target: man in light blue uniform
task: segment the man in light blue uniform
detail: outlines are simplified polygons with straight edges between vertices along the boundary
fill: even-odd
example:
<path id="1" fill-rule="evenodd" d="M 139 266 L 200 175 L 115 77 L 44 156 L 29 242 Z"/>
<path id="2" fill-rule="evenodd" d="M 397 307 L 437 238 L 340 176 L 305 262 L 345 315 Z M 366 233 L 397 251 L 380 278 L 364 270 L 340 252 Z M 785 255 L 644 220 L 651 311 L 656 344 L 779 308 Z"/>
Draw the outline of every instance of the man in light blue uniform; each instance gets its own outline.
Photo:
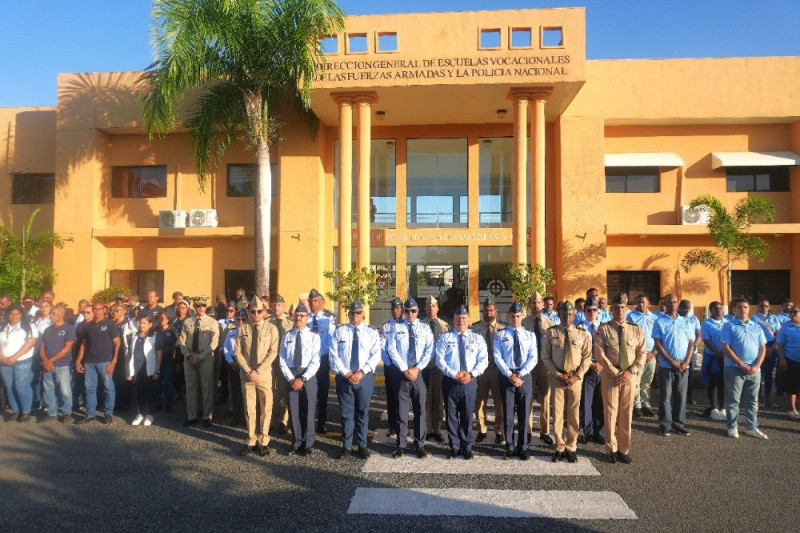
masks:
<path id="1" fill-rule="evenodd" d="M 764 332 L 766 340 L 766 354 L 762 369 L 764 400 L 764 405 L 768 407 L 773 406 L 772 395 L 773 385 L 774 379 L 773 375 L 778 359 L 778 354 L 775 344 L 776 337 L 782 323 L 778 315 L 771 313 L 771 307 L 768 299 L 762 298 L 758 303 L 759 312 L 752 317 Z"/>
<path id="2" fill-rule="evenodd" d="M 400 298 L 394 297 L 391 301 L 391 312 L 392 318 L 383 325 L 380 330 L 381 342 L 381 356 L 384 366 L 385 391 L 387 403 L 388 435 L 390 438 L 397 435 L 398 417 L 398 386 L 397 375 L 392 369 L 392 364 L 387 348 L 388 340 L 394 332 L 396 327 L 403 322 L 403 303 Z"/>
<path id="3" fill-rule="evenodd" d="M 426 388 L 420 371 L 427 366 L 433 351 L 433 336 L 429 327 L 417 319 L 420 307 L 412 297 L 405 302 L 403 311 L 406 322 L 397 326 L 394 332 L 387 340 L 387 349 L 398 384 L 398 424 L 397 445 L 392 455 L 395 458 L 403 456 L 407 442 L 409 404 L 413 405 L 414 419 L 414 436 L 417 457 L 423 458 L 428 455 L 424 447 L 426 436 Z"/>
<path id="4" fill-rule="evenodd" d="M 777 315 L 781 325 L 792 321 L 791 310 L 795 307 L 792 298 L 786 298 L 783 302 L 783 308 L 781 312 Z"/>
<path id="5" fill-rule="evenodd" d="M 726 357 L 724 371 L 725 381 L 728 436 L 732 438 L 738 438 L 738 420 L 740 401 L 744 408 L 747 426 L 745 433 L 759 439 L 768 439 L 766 435 L 758 429 L 757 415 L 758 411 L 758 394 L 761 381 L 760 368 L 766 356 L 766 339 L 763 329 L 753 320 L 749 320 L 749 303 L 744 298 L 737 298 L 733 303 L 735 318 L 723 326 L 721 337 L 722 346 Z"/>
<path id="6" fill-rule="evenodd" d="M 474 439 L 472 420 L 477 394 L 477 378 L 488 368 L 488 353 L 484 338 L 479 334 L 469 329 L 469 318 L 467 308 L 462 305 L 454 313 L 454 329 L 441 335 L 435 349 L 436 366 L 442 371 L 442 388 L 445 405 L 446 420 L 449 439 L 448 460 L 462 454 L 467 461 L 473 457 L 472 447 Z"/>
<path id="7" fill-rule="evenodd" d="M 574 323 L 577 327 L 586 320 L 585 311 L 586 302 L 593 301 L 598 303 L 598 308 L 596 320 L 601 324 L 611 320 L 612 316 L 610 311 L 601 309 L 599 307 L 599 291 L 595 288 L 591 288 L 586 291 L 586 296 L 583 308 L 577 310 Z"/>
<path id="8" fill-rule="evenodd" d="M 509 309 L 507 317 L 509 327 L 495 335 L 494 345 L 495 361 L 499 370 L 499 381 L 502 399 L 504 404 L 505 424 L 504 430 L 506 445 L 504 460 L 516 455 L 522 460 L 528 460 L 529 456 L 528 449 L 530 431 L 530 414 L 532 399 L 532 372 L 538 361 L 538 348 L 535 334 L 522 326 L 522 307 L 518 302 L 514 302 Z M 515 449 L 513 436 L 515 407 L 518 428 L 516 448 Z"/>
<path id="9" fill-rule="evenodd" d="M 592 347 L 591 364 L 583 378 L 581 401 L 581 410 L 583 414 L 583 435 L 578 436 L 578 443 L 583 444 L 591 441 L 601 445 L 605 445 L 604 428 L 604 414 L 601 383 L 602 379 L 602 365 L 595 359 L 594 350 L 594 337 L 602 323 L 597 317 L 599 313 L 598 301 L 594 299 L 588 299 L 585 303 L 583 311 L 584 319 L 576 324 L 578 328 L 582 329 L 587 332 Z"/>
<path id="10" fill-rule="evenodd" d="M 687 402 L 688 405 L 694 405 L 697 403 L 693 400 L 694 378 L 694 373 L 698 352 L 698 347 L 702 339 L 701 334 L 701 325 L 693 311 L 693 304 L 687 299 L 682 299 L 679 304 L 678 314 L 688 320 L 691 324 L 691 329 L 690 334 L 694 340 L 694 349 L 688 371 Z"/>
<path id="11" fill-rule="evenodd" d="M 335 317 L 333 313 L 325 308 L 325 298 L 313 287 L 309 293 L 308 300 L 310 308 L 308 326 L 311 331 L 318 333 L 320 340 L 320 364 L 317 374 L 317 419 L 316 432 L 322 435 L 327 434 L 327 415 L 328 397 L 330 385 L 330 373 L 329 354 L 332 336 L 336 327 Z"/>
<path id="12" fill-rule="evenodd" d="M 551 321 L 554 326 L 560 324 L 560 318 L 557 311 L 555 307 L 555 303 L 553 297 L 548 296 L 543 299 L 544 308 L 542 311 L 542 315 L 546 318 Z"/>
<path id="13" fill-rule="evenodd" d="M 709 406 L 702 415 L 717 421 L 726 420 L 724 394 L 724 376 L 723 372 L 724 360 L 721 338 L 722 329 L 727 320 L 724 319 L 722 311 L 722 303 L 715 301 L 709 305 L 711 316 L 702 323 L 701 330 L 701 335 L 704 345 L 704 349 L 701 373 L 702 380 L 706 385 L 709 402 Z"/>
<path id="14" fill-rule="evenodd" d="M 358 447 L 358 456 L 363 459 L 368 458 L 367 439 L 369 416 L 369 406 L 374 387 L 375 371 L 380 360 L 381 344 L 377 331 L 364 322 L 364 312 L 361 300 L 355 299 L 349 307 L 349 323 L 338 327 L 333 335 L 329 357 L 331 369 L 335 372 L 337 394 L 341 409 L 343 448 L 339 454 L 339 458 L 346 458 L 352 448 L 354 431 Z"/>
<path id="15" fill-rule="evenodd" d="M 314 422 L 317 393 L 317 373 L 320 366 L 320 336 L 308 327 L 308 309 L 301 303 L 295 308 L 293 318 L 294 326 L 280 342 L 280 370 L 287 382 L 286 390 L 294 441 L 290 455 L 311 455 L 315 440 Z"/>
<path id="16" fill-rule="evenodd" d="M 654 325 L 657 318 L 656 314 L 649 311 L 649 297 L 641 293 L 637 297 L 637 308 L 627 314 L 626 320 L 630 323 L 637 325 L 641 328 L 645 339 L 646 361 L 640 374 L 640 382 L 634 400 L 633 416 L 637 418 L 643 416 L 654 417 L 650 401 L 650 391 L 656 368 L 656 354 L 654 342 L 652 335 Z"/>
<path id="17" fill-rule="evenodd" d="M 686 397 L 689 378 L 688 370 L 694 349 L 694 335 L 692 323 L 684 317 L 678 315 L 678 300 L 676 296 L 669 294 L 664 297 L 666 308 L 664 316 L 657 319 L 652 334 L 657 352 L 660 369 L 659 379 L 661 395 L 659 409 L 659 434 L 668 437 L 672 431 L 688 437 L 689 433 L 685 428 Z"/>

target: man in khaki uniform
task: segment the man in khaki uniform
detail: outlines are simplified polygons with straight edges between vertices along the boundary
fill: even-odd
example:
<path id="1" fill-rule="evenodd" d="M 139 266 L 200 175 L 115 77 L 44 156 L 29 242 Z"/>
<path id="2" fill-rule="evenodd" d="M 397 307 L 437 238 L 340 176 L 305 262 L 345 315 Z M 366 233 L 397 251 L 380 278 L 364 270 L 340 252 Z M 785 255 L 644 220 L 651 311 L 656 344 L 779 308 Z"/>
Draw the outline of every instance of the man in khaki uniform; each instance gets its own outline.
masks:
<path id="1" fill-rule="evenodd" d="M 289 414 L 288 407 L 286 403 L 286 381 L 280 373 L 279 358 L 276 358 L 273 364 L 273 382 L 274 404 L 273 415 L 275 419 L 279 421 L 279 427 L 282 434 L 288 433 Z M 278 293 L 273 302 L 274 312 L 267 320 L 279 330 L 279 343 L 288 331 L 292 329 L 293 323 L 286 311 L 285 299 Z"/>
<path id="2" fill-rule="evenodd" d="M 542 356 L 549 373 L 549 382 L 553 402 L 556 449 L 552 456 L 553 462 L 565 457 L 572 463 L 577 461 L 577 440 L 579 428 L 579 410 L 582 386 L 581 380 L 591 364 L 591 343 L 585 331 L 581 330 L 574 326 L 575 308 L 571 302 L 563 301 L 558 307 L 561 323 L 546 330 L 543 340 Z M 564 416 L 565 406 L 567 418 L 567 440 L 563 436 Z"/>
<path id="3" fill-rule="evenodd" d="M 262 456 L 269 454 L 269 424 L 272 414 L 273 391 L 272 366 L 278 356 L 279 342 L 279 333 L 277 328 L 266 320 L 267 309 L 260 297 L 254 296 L 249 307 L 251 321 L 243 323 L 238 329 L 235 346 L 235 357 L 240 368 L 241 383 L 243 390 L 245 413 L 248 431 L 248 444 L 238 453 L 243 456 L 255 450 Z M 257 424 L 257 409 L 260 411 Z"/>
<path id="4" fill-rule="evenodd" d="M 503 434 L 504 413 L 499 382 L 499 371 L 494 361 L 494 349 L 488 349 L 489 362 L 487 369 L 477 378 L 478 386 L 475 411 L 478 422 L 478 434 L 475 439 L 476 444 L 484 441 L 487 433 L 486 414 L 486 409 L 490 391 L 493 399 L 495 411 L 495 431 L 496 435 L 495 442 L 501 445 L 505 440 Z M 482 320 L 473 324 L 470 329 L 485 339 L 487 347 L 493 347 L 495 334 L 499 331 L 506 328 L 506 324 L 497 320 L 497 310 L 495 301 L 490 295 L 483 302 Z"/>
<path id="5" fill-rule="evenodd" d="M 441 432 L 441 427 L 444 414 L 444 401 L 442 393 L 442 372 L 436 365 L 435 359 L 433 356 L 428 366 L 421 372 L 427 388 L 426 405 L 427 439 L 434 439 L 440 443 L 444 442 L 444 437 Z M 438 317 L 439 307 L 438 300 L 432 296 L 428 296 L 426 300 L 426 307 L 427 317 L 421 321 L 428 324 L 434 337 L 434 349 L 441 335 L 449 331 L 450 327 L 447 322 Z"/>
<path id="6" fill-rule="evenodd" d="M 638 376 L 646 360 L 647 353 L 644 334 L 639 326 L 626 321 L 627 307 L 627 298 L 623 293 L 614 297 L 612 301 L 612 320 L 601 325 L 595 337 L 594 348 L 595 359 L 601 364 L 603 376 L 601 382 L 604 411 L 605 438 L 609 461 L 614 464 L 618 459 L 625 464 L 631 463 L 630 450 L 633 408 Z"/>
<path id="7" fill-rule="evenodd" d="M 531 296 L 528 303 L 530 313 L 522 322 L 523 327 L 534 333 L 537 343 L 537 352 L 538 360 L 533 372 L 533 378 L 538 400 L 540 404 L 540 439 L 548 445 L 553 445 L 553 440 L 550 434 L 550 402 L 551 398 L 548 373 L 547 369 L 542 359 L 542 341 L 545 331 L 555 325 L 544 313 L 544 305 L 542 295 L 535 291 Z M 529 425 L 532 434 L 534 428 L 533 405 L 533 394 L 532 400 Z"/>
<path id="8" fill-rule="evenodd" d="M 183 325 L 179 341 L 180 349 L 184 357 L 184 372 L 186 387 L 186 395 L 187 417 L 183 427 L 190 427 L 198 422 L 198 392 L 202 393 L 203 427 L 211 427 L 212 423 L 215 391 L 214 372 L 214 353 L 219 341 L 219 326 L 216 320 L 207 314 L 208 297 L 200 296 L 194 298 L 195 318 L 187 318 Z"/>

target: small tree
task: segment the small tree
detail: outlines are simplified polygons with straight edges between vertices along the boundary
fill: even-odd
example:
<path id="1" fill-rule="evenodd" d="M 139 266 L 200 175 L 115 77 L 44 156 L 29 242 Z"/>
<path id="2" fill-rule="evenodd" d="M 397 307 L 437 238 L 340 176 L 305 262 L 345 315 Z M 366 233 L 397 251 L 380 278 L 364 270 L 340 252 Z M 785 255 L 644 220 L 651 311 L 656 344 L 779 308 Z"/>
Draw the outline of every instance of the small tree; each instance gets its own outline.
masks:
<path id="1" fill-rule="evenodd" d="M 724 270 L 726 281 L 725 299 L 728 304 L 732 299 L 731 269 L 734 262 L 754 257 L 762 263 L 769 254 L 768 244 L 759 237 L 747 234 L 753 222 L 758 221 L 773 222 L 775 215 L 775 206 L 771 200 L 762 196 L 751 196 L 740 200 L 734 207 L 733 212 L 728 211 L 719 199 L 711 195 L 703 195 L 691 201 L 690 208 L 707 208 L 710 214 L 708 228 L 717 250 L 690 249 L 681 261 L 682 270 L 688 273 L 694 266 L 702 265 L 714 270 Z"/>
<path id="2" fill-rule="evenodd" d="M 38 263 L 37 259 L 40 254 L 52 246 L 63 248 L 63 241 L 57 233 L 47 231 L 31 234 L 34 221 L 41 209 L 35 209 L 31 214 L 23 230 L 21 238 L 14 235 L 9 228 L 0 225 L 0 294 L 8 294 L 18 297 L 18 302 L 26 295 L 39 296 L 46 285 L 50 285 L 55 281 L 56 273 L 52 266 Z"/>
<path id="3" fill-rule="evenodd" d="M 342 308 L 347 308 L 355 299 L 359 299 L 364 305 L 372 305 L 376 297 L 376 286 L 377 274 L 366 267 L 361 268 L 348 271 L 338 270 L 328 271 L 324 272 L 324 278 L 333 280 L 334 290 L 325 294 L 327 298 L 337 301 Z"/>
<path id="4" fill-rule="evenodd" d="M 511 287 L 511 290 L 516 300 L 525 306 L 533 293 L 538 292 L 544 296 L 550 296 L 550 292 L 546 288 L 554 283 L 554 275 L 552 270 L 540 264 L 532 265 L 527 265 L 509 265 L 507 272 Z"/>
<path id="5" fill-rule="evenodd" d="M 116 301 L 117 295 L 129 296 L 131 292 L 128 288 L 117 286 L 111 286 L 96 292 L 92 296 L 92 301 L 96 302 L 100 302 L 108 304 Z"/>

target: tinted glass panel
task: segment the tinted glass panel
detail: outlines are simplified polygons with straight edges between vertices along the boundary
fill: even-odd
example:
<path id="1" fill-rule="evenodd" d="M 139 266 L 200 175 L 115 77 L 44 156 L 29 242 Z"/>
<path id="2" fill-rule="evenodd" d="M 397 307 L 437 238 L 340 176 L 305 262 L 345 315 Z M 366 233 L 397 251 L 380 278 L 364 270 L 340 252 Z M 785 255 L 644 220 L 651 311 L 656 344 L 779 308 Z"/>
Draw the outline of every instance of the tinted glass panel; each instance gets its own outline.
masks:
<path id="1" fill-rule="evenodd" d="M 166 189 L 167 175 L 166 166 L 139 166 L 135 167 L 112 167 L 112 198 L 139 198 L 166 197 Z"/>

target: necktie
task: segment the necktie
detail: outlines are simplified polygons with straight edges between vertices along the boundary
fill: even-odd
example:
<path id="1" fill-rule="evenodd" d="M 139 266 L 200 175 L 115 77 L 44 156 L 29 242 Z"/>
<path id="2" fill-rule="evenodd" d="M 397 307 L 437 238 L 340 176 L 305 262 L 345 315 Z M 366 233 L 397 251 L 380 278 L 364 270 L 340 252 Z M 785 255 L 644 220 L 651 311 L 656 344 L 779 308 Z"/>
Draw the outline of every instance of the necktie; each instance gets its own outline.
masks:
<path id="1" fill-rule="evenodd" d="M 493 365 L 494 363 L 493 343 L 492 336 L 492 328 L 491 324 L 487 324 L 487 327 L 485 335 L 485 339 L 488 353 L 489 365 Z"/>
<path id="2" fill-rule="evenodd" d="M 350 361 L 350 370 L 353 372 L 358 372 L 360 367 L 359 362 L 359 339 L 358 332 L 357 328 L 353 328 L 352 344 L 351 348 Z"/>
<path id="3" fill-rule="evenodd" d="M 464 334 L 459 334 L 459 354 L 460 372 L 467 372 L 466 351 Z"/>
<path id="4" fill-rule="evenodd" d="M 199 352 L 199 347 L 200 325 L 200 320 L 198 317 L 195 321 L 192 339 L 192 352 L 197 353 Z"/>
<path id="5" fill-rule="evenodd" d="M 513 334 L 514 344 L 514 361 L 515 369 L 519 369 L 522 365 L 522 356 L 520 343 L 517 330 L 515 330 Z"/>
<path id="6" fill-rule="evenodd" d="M 313 316 L 312 325 L 312 331 L 318 332 L 318 326 L 317 319 L 316 315 Z"/>
<path id="7" fill-rule="evenodd" d="M 250 351 L 250 362 L 251 366 L 257 365 L 258 359 L 258 354 L 259 328 L 258 324 L 253 324 L 252 328 L 252 335 Z"/>
<path id="8" fill-rule="evenodd" d="M 408 361 L 408 366 L 412 366 L 416 365 L 416 339 L 414 335 L 413 329 L 410 323 L 406 326 L 408 327 L 409 338 Z"/>
<path id="9" fill-rule="evenodd" d="M 541 340 L 542 336 L 541 317 L 536 317 L 534 321 L 534 333 L 536 338 L 537 344 L 537 352 L 540 356 L 541 354 L 542 345 Z"/>
<path id="10" fill-rule="evenodd" d="M 624 370 L 628 368 L 629 364 L 628 359 L 626 339 L 625 328 L 623 324 L 619 324 L 619 362 L 620 368 Z"/>
<path id="11" fill-rule="evenodd" d="M 564 366 L 564 370 L 568 373 L 573 372 L 577 366 L 577 364 L 575 361 L 574 351 L 571 338 L 570 337 L 570 333 L 568 328 L 565 328 L 565 345 Z"/>
<path id="12" fill-rule="evenodd" d="M 302 368 L 302 345 L 300 331 L 297 331 L 295 338 L 294 362 L 294 368 L 297 369 Z"/>

